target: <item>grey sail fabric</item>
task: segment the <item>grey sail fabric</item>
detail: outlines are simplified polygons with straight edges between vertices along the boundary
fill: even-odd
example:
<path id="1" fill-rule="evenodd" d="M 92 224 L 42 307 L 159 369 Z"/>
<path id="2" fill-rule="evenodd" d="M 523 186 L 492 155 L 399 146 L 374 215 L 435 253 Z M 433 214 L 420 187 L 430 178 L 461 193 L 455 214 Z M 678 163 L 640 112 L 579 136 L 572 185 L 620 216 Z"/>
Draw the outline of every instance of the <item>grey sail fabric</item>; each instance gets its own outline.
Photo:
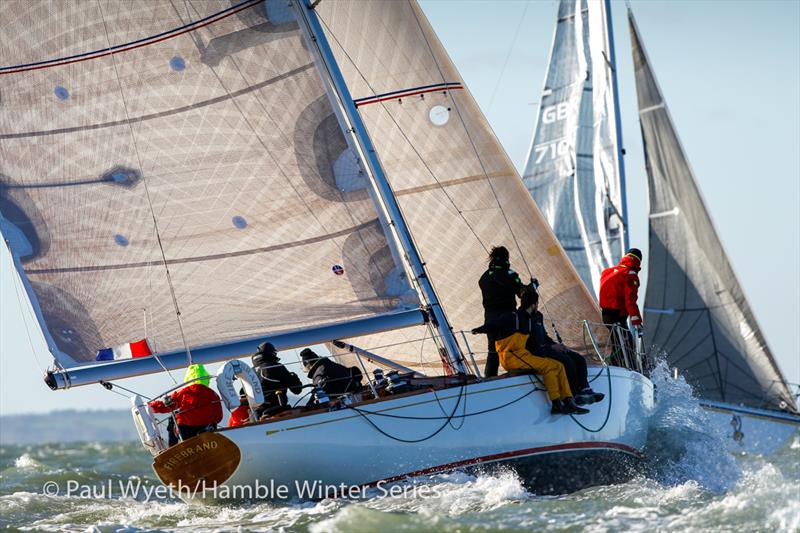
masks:
<path id="1" fill-rule="evenodd" d="M 598 0 L 561 0 L 551 54 L 537 119 L 537 125 L 523 176 L 525 184 L 587 286 L 597 295 L 601 271 L 618 262 L 624 249 L 619 153 L 605 4 Z"/>
<path id="2" fill-rule="evenodd" d="M 703 398 L 735 404 L 796 411 L 796 407 L 730 264 L 708 213 L 642 44 L 633 16 L 629 14 L 638 103 L 648 176 L 650 208 L 649 269 L 645 308 L 646 343 L 666 352 L 670 366 L 677 367 Z"/>
<path id="3" fill-rule="evenodd" d="M 525 282 L 531 275 L 540 278 L 542 299 L 550 313 L 564 320 L 559 330 L 567 343 L 580 348 L 585 344 L 580 320 L 599 321 L 599 310 L 518 175 L 418 6 L 413 2 L 336 1 L 319 3 L 316 8 L 336 57 L 393 188 L 441 302 L 455 331 L 468 331 L 484 321 L 478 281 L 487 266 L 487 252 L 493 245 L 505 245 L 511 252 L 511 262 Z M 443 367 L 433 341 L 423 328 L 412 328 L 372 338 L 352 339 L 352 343 L 429 374 L 441 373 Z M 474 346 L 485 352 L 485 336 L 473 337 L 467 333 Z"/>
<path id="4" fill-rule="evenodd" d="M 419 303 L 392 255 L 357 159 L 347 144 L 290 7 L 283 0 L 233 2 L 228 1 L 66 2 L 9 0 L 0 4 L 0 24 L 4 35 L 0 55 L 0 208 L 3 235 L 18 258 L 32 299 L 58 362 L 66 367 L 94 360 L 97 350 L 147 338 L 153 349 L 163 352 L 194 346 L 220 344 L 272 332 L 370 316 Z"/>

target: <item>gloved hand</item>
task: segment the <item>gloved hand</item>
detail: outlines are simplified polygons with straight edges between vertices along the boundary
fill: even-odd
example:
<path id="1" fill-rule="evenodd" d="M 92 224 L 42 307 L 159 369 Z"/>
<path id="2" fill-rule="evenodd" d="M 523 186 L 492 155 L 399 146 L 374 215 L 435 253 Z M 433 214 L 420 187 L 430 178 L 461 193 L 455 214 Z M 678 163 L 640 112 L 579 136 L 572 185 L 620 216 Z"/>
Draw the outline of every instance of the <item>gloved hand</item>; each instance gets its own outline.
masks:
<path id="1" fill-rule="evenodd" d="M 166 407 L 170 407 L 173 405 L 173 401 L 171 397 L 169 396 L 165 396 L 163 402 L 163 403 Z"/>

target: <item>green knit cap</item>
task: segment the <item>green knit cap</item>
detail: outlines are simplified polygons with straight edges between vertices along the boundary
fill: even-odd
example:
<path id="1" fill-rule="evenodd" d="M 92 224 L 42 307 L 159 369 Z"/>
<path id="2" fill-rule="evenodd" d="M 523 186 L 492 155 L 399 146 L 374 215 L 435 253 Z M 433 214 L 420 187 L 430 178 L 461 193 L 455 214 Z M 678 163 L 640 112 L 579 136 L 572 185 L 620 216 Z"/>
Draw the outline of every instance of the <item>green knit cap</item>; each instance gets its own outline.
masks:
<path id="1" fill-rule="evenodd" d="M 193 364 L 188 367 L 184 380 L 185 383 L 191 382 L 195 383 L 199 383 L 209 387 L 211 375 L 207 371 L 203 365 L 199 364 Z M 197 380 L 197 378 L 206 378 L 202 379 Z"/>

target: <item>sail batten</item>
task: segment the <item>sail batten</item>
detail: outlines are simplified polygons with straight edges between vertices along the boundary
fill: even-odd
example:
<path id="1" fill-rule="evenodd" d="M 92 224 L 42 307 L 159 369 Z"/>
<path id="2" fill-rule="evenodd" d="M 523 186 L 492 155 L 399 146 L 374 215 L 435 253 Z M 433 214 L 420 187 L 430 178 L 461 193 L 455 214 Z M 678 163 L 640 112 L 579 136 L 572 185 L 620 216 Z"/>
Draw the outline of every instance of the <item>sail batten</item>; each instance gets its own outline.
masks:
<path id="1" fill-rule="evenodd" d="M 702 398 L 749 406 L 796 411 L 796 405 L 780 372 L 730 263 L 708 212 L 641 40 L 633 15 L 629 11 L 629 26 L 632 43 L 638 103 L 648 179 L 650 202 L 649 273 L 645 303 L 646 342 L 666 353 L 669 363 L 683 372 Z"/>

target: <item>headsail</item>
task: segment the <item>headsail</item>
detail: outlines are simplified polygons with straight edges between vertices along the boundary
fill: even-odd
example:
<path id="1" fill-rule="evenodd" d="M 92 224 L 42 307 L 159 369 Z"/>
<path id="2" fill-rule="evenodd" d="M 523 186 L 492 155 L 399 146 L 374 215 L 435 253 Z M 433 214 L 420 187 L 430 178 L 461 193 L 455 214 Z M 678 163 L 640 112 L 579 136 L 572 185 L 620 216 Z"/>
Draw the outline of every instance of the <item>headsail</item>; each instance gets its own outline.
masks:
<path id="1" fill-rule="evenodd" d="M 280 0 L 181 2 L 145 2 L 55 3 L 43 1 L 5 3 L 0 8 L 0 22 L 6 33 L 0 55 L 0 210 L 3 235 L 10 241 L 56 359 L 64 368 L 94 360 L 97 350 L 145 338 L 161 353 L 204 345 L 224 345 L 272 332 L 359 319 L 417 306 L 419 302 L 395 260 L 360 167 L 344 136 L 290 7 Z"/>
<path id="2" fill-rule="evenodd" d="M 649 270 L 645 312 L 646 342 L 666 351 L 670 365 L 678 368 L 703 398 L 750 406 L 796 410 L 795 404 L 770 351 L 730 264 L 708 213 L 642 44 L 632 13 L 628 13 L 634 61 L 639 110 L 648 176 L 650 207 Z"/>
<path id="3" fill-rule="evenodd" d="M 618 262 L 624 250 L 624 229 L 618 123 L 616 110 L 612 51 L 606 2 L 598 0 L 562 0 L 559 7 L 557 24 L 534 136 L 523 177 L 527 187 L 587 286 L 597 294 L 601 270 Z"/>
<path id="4" fill-rule="evenodd" d="M 483 314 L 477 281 L 486 267 L 488 248 L 501 243 L 510 249 L 512 262 L 523 278 L 534 275 L 542 281 L 541 293 L 549 312 L 565 320 L 560 329 L 568 344 L 584 345 L 579 319 L 598 320 L 598 309 L 526 189 L 419 7 L 413 2 L 375 2 L 341 1 L 318 3 L 316 10 L 384 167 L 447 315 L 456 330 L 467 330 L 483 323 Z M 432 375 L 443 367 L 429 337 L 423 341 L 426 332 L 410 329 L 381 335 L 379 339 L 355 339 L 352 343 L 385 355 L 405 365 Z M 484 336 L 475 340 L 485 347 Z"/>

